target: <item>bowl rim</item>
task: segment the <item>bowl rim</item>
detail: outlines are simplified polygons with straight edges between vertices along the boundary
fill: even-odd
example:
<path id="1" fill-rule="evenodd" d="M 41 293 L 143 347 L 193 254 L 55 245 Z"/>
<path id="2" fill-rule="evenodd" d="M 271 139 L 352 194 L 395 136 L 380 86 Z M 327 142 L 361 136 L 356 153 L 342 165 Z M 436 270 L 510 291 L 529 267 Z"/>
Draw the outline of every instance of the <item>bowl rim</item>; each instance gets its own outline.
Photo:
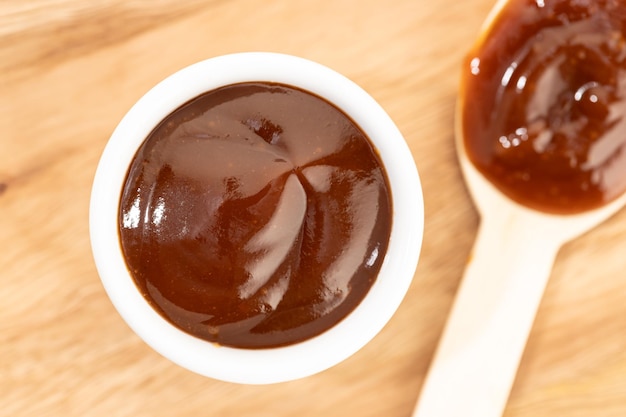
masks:
<path id="1" fill-rule="evenodd" d="M 411 152 L 400 131 L 382 107 L 364 90 L 346 77 L 318 63 L 291 55 L 267 52 L 244 52 L 213 57 L 181 69 L 157 84 L 135 103 L 118 124 L 106 145 L 99 161 L 92 187 L 89 210 L 89 228 L 93 257 L 102 283 L 112 303 L 129 327 L 153 349 L 176 364 L 201 375 L 229 382 L 249 384 L 264 384 L 288 381 L 316 374 L 341 362 L 359 350 L 378 334 L 395 313 L 409 288 L 416 270 L 422 243 L 424 227 L 424 208 L 421 184 Z M 288 346 L 262 349 L 243 349 L 220 346 L 189 335 L 171 324 L 157 313 L 139 292 L 126 267 L 119 240 L 117 223 L 120 197 L 127 170 L 138 148 L 156 125 L 179 106 L 203 93 L 225 85 L 246 81 L 275 82 L 294 86 L 311 92 L 331 102 L 347 114 L 366 134 L 378 152 L 386 169 L 391 189 L 393 214 L 389 246 L 378 277 L 366 296 L 351 313 L 330 329 L 315 337 Z"/>

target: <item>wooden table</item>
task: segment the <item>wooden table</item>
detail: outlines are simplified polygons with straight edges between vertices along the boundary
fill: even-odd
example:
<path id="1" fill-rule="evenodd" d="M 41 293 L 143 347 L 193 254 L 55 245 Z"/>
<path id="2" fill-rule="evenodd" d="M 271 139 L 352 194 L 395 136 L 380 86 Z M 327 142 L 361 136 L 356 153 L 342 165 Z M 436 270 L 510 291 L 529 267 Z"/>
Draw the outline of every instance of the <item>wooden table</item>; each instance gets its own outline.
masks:
<path id="1" fill-rule="evenodd" d="M 479 220 L 463 182 L 455 156 L 452 124 L 460 62 L 490 7 L 492 0 L 364 0 L 234 0 L 230 1 L 6 0 L 0 2 L 0 355 L 0 416 L 410 416 L 470 251 Z M 369 345 L 340 365 L 315 376 L 293 382 L 267 386 L 241 386 L 203 378 L 178 367 L 159 356 L 130 331 L 108 301 L 93 264 L 88 235 L 88 201 L 95 168 L 108 137 L 125 112 L 152 85 L 181 67 L 218 54 L 254 50 L 286 52 L 318 61 L 348 76 L 369 91 L 390 114 L 406 137 L 421 174 L 427 209 L 423 252 L 410 292 L 393 320 Z M 505 416 L 624 417 L 626 406 L 626 214 L 624 210 L 603 225 L 564 247 L 559 255 L 506 410 Z"/>

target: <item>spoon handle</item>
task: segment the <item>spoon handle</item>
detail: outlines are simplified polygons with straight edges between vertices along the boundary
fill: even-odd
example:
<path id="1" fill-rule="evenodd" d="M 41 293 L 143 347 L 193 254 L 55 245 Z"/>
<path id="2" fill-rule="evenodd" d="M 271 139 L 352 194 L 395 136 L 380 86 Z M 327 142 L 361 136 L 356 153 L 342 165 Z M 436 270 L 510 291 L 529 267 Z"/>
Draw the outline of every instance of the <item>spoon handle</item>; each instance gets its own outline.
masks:
<path id="1" fill-rule="evenodd" d="M 453 306 L 414 413 L 412 417 L 498 417 L 503 413 L 526 342 L 561 242 L 545 234 L 540 223 L 512 213 L 493 212 L 483 217 L 474 246 Z"/>

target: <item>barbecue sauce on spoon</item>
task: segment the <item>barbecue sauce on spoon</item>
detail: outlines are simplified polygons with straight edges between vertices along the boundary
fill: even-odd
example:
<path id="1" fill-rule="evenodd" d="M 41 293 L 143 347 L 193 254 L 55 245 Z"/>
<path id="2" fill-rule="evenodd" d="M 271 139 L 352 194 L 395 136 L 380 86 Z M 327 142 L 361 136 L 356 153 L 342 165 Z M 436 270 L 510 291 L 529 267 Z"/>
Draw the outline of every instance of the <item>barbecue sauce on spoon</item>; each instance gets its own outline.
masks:
<path id="1" fill-rule="evenodd" d="M 557 214 L 574 214 L 601 207 L 626 192 L 626 2 L 606 0 L 551 1 L 536 0 L 509 0 L 467 58 L 461 84 L 465 98 L 462 109 L 462 126 L 466 151 L 473 164 L 499 190 L 518 203 L 540 211 Z"/>

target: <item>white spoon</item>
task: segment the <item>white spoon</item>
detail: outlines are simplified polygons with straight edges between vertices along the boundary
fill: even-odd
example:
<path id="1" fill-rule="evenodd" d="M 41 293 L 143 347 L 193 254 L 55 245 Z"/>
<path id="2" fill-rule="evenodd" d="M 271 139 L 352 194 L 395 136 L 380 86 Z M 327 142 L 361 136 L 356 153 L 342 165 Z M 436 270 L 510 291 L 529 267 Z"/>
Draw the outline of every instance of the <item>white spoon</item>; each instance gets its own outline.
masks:
<path id="1" fill-rule="evenodd" d="M 480 174 L 469 160 L 465 151 L 460 113 L 463 105 L 463 97 L 459 97 L 456 118 L 456 143 L 459 160 L 468 187 L 481 217 L 481 222 L 473 249 L 452 309 L 423 387 L 413 417 L 497 417 L 502 415 L 511 389 L 522 354 L 557 253 L 562 245 L 594 227 L 615 213 L 626 204 L 626 194 L 599 209 L 576 215 L 550 215 L 526 208 L 508 199 Z M 498 1 L 485 23 L 484 31 L 506 1 Z"/>

